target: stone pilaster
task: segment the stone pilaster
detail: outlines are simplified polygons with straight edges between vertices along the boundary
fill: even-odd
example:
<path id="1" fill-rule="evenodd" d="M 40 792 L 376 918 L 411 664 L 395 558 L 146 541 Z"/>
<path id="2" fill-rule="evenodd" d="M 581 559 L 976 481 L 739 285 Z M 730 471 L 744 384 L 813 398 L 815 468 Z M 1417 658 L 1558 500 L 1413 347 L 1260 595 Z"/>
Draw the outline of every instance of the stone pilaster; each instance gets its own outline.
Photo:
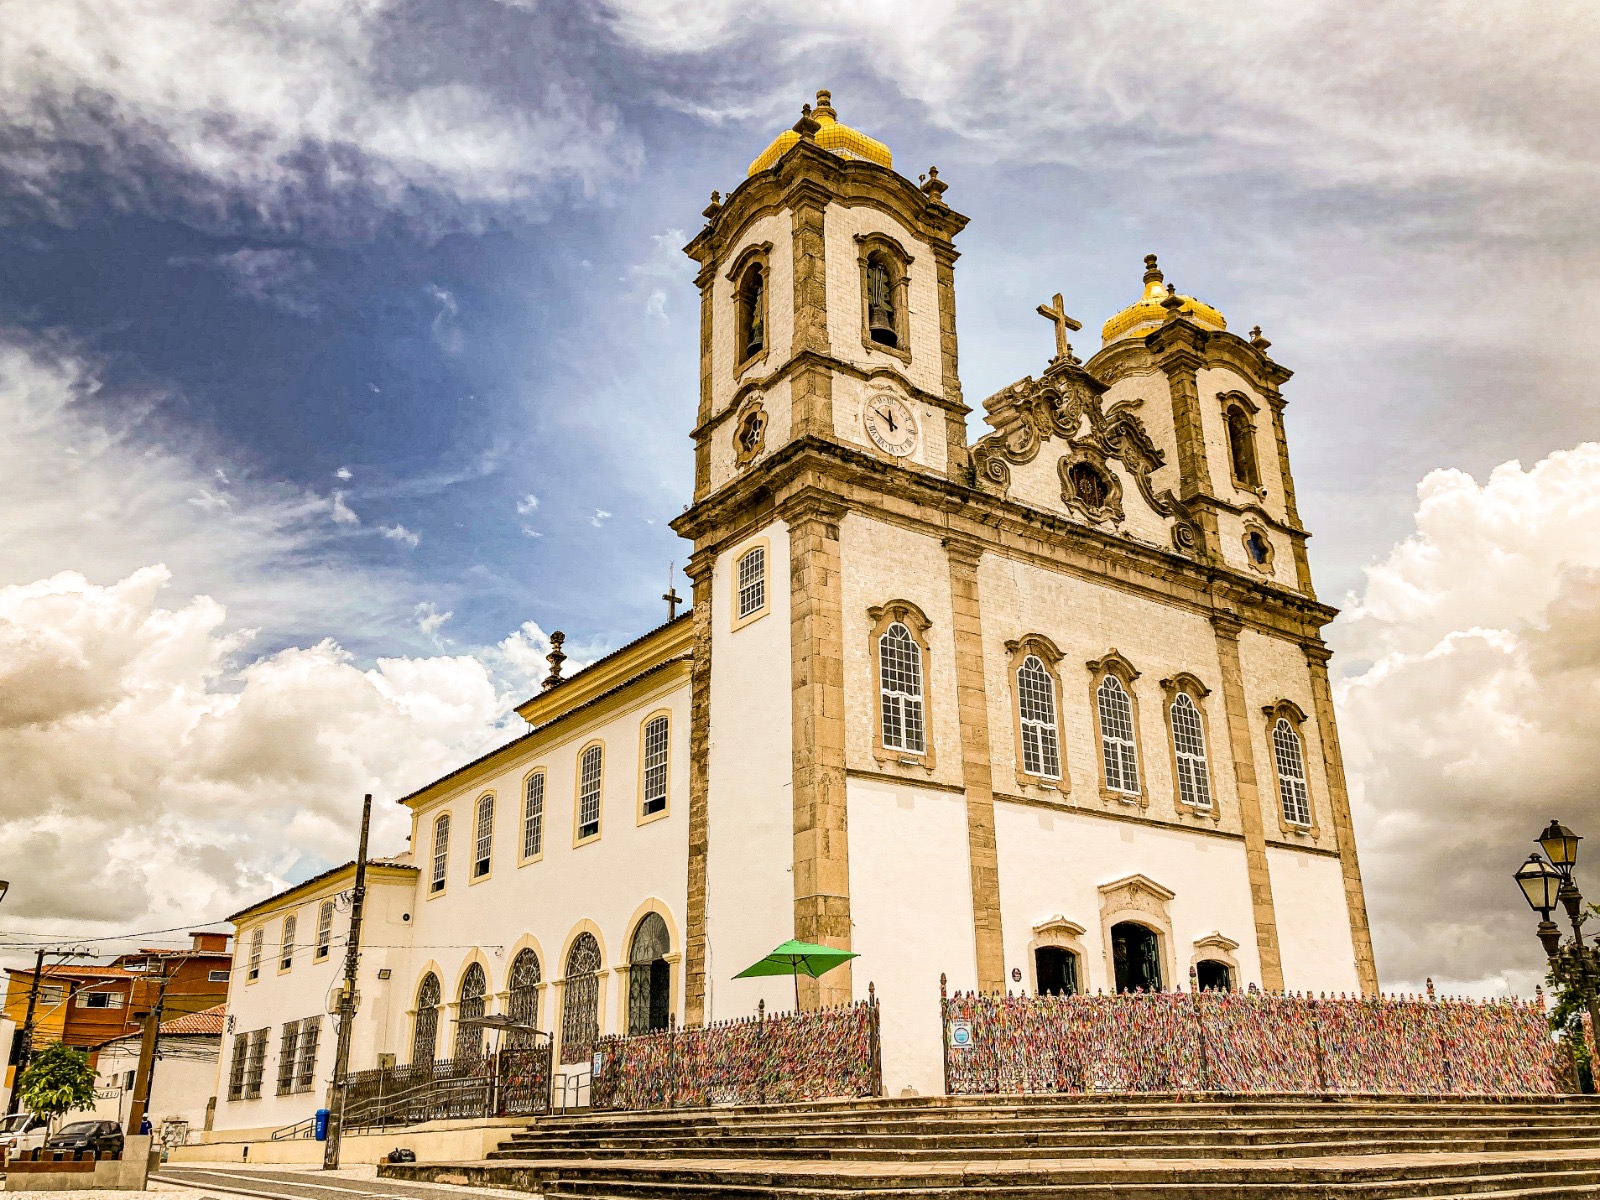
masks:
<path id="1" fill-rule="evenodd" d="M 709 829 L 708 778 L 711 713 L 710 692 L 713 631 L 712 615 L 714 554 L 702 550 L 692 557 L 686 571 L 691 578 L 694 629 L 690 708 L 687 894 L 685 916 L 684 984 L 686 1025 L 703 1024 L 706 993 L 706 944 Z"/>
<path id="2" fill-rule="evenodd" d="M 701 293 L 700 342 L 700 388 L 697 427 L 702 427 L 710 419 L 712 403 L 714 295 L 715 271 L 707 267 L 699 272 L 696 281 Z M 695 464 L 694 497 L 696 502 L 710 491 L 710 435 L 702 435 L 696 445 Z"/>
<path id="3" fill-rule="evenodd" d="M 1280 947 L 1264 832 L 1264 827 L 1238 639 L 1243 623 L 1232 613 L 1218 612 L 1211 617 L 1215 632 L 1228 732 L 1247 860 L 1247 871 L 1263 988 L 1280 991 L 1284 986 Z"/>
<path id="4" fill-rule="evenodd" d="M 1326 770 L 1326 780 L 1349 917 L 1358 980 L 1364 995 L 1374 995 L 1379 991 L 1363 885 L 1356 849 L 1351 813 L 1327 667 L 1332 652 L 1322 643 L 1311 643 L 1303 647 L 1309 670 L 1314 707 Z"/>
<path id="5" fill-rule="evenodd" d="M 806 490 L 788 501 L 778 511 L 790 531 L 791 633 L 795 935 L 799 940 L 846 949 L 851 947 L 845 748 L 844 689 L 839 523 L 846 510 L 827 493 Z M 851 968 L 848 962 L 817 981 L 801 977 L 802 1003 L 808 1008 L 845 1002 L 853 998 Z"/>
<path id="6" fill-rule="evenodd" d="M 1280 392 L 1269 392 L 1267 398 L 1271 412 L 1281 483 L 1283 490 L 1287 523 L 1296 529 L 1301 529 L 1283 419 L 1285 403 Z M 1292 538 L 1298 585 L 1303 594 L 1315 597 L 1304 535 Z"/>
<path id="7" fill-rule="evenodd" d="M 951 579 L 956 696 L 963 764 L 977 980 L 981 991 L 993 993 L 1005 990 L 1005 976 L 993 790 L 990 735 L 983 654 L 981 607 L 977 569 L 983 548 L 977 543 L 952 538 L 945 541 Z"/>
<path id="8" fill-rule="evenodd" d="M 1198 370 L 1203 363 L 1202 349 L 1204 333 L 1188 321 L 1172 321 L 1151 336 L 1155 360 L 1167 377 L 1173 413 L 1179 472 L 1179 498 L 1186 503 L 1197 497 L 1213 497 L 1213 487 L 1205 443 L 1197 377 Z M 1190 509 L 1199 525 L 1205 554 L 1214 559 L 1221 559 L 1217 514 L 1211 504 L 1197 504 Z"/>
<path id="9" fill-rule="evenodd" d="M 826 355 L 830 348 L 827 321 L 826 288 L 826 252 L 824 217 L 827 194 L 818 188 L 797 192 L 792 201 L 792 236 L 794 291 L 792 357 L 808 351 Z M 832 376 L 820 365 L 803 368 L 792 379 L 792 437 L 833 437 Z"/>
<path id="10" fill-rule="evenodd" d="M 954 266 L 957 253 L 949 244 L 934 244 L 934 249 L 939 316 L 941 367 L 941 388 L 945 399 L 959 403 L 963 400 L 959 376 L 958 347 L 956 324 Z M 947 473 L 952 478 L 961 480 L 970 462 L 964 416 L 946 409 Z"/>

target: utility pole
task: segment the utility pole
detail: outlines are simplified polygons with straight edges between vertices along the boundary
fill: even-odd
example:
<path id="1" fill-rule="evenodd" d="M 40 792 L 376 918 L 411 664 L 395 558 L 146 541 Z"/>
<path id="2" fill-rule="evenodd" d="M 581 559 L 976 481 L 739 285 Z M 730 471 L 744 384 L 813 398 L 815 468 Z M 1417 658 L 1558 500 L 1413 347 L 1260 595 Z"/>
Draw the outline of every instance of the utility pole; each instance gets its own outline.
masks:
<path id="1" fill-rule="evenodd" d="M 8 1109 L 10 1113 L 18 1112 L 20 1079 L 31 1055 L 31 1041 L 36 1007 L 46 950 L 40 947 L 36 957 L 36 966 L 30 986 L 28 1002 L 24 1024 L 18 1036 L 18 1051 Z"/>
<path id="2" fill-rule="evenodd" d="M 344 985 L 338 1000 L 336 1051 L 333 1077 L 330 1085 L 328 1107 L 329 1117 L 322 1169 L 335 1171 L 340 1164 L 344 1087 L 349 1061 L 357 1001 L 356 991 L 360 952 L 360 937 L 364 906 L 368 840 L 372 800 L 371 793 L 365 794 L 352 899 L 350 932 L 346 948 Z"/>
<path id="3" fill-rule="evenodd" d="M 135 1087 L 128 1120 L 127 1133 L 136 1135 L 146 1114 L 153 1081 L 153 1073 L 166 987 L 169 979 L 166 969 L 166 958 L 161 958 L 161 981 L 153 1007 L 145 1016 L 135 1080 Z"/>

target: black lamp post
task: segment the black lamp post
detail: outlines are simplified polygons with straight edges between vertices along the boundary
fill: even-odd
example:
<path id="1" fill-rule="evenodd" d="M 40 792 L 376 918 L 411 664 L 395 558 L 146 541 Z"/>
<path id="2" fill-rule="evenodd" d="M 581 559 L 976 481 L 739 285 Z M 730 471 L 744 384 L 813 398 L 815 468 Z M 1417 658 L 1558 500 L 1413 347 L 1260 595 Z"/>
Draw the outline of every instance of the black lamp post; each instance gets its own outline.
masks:
<path id="1" fill-rule="evenodd" d="M 1531 908 L 1541 916 L 1537 934 L 1553 967 L 1564 958 L 1571 960 L 1570 977 L 1589 1013 L 1596 1039 L 1600 1039 L 1600 950 L 1585 945 L 1582 927 L 1585 919 L 1583 898 L 1573 878 L 1581 837 L 1553 819 L 1536 840 L 1544 854 L 1531 854 L 1514 876 Z M 1572 927 L 1573 940 L 1563 947 L 1560 930 L 1550 916 L 1558 905 L 1565 910 Z"/>

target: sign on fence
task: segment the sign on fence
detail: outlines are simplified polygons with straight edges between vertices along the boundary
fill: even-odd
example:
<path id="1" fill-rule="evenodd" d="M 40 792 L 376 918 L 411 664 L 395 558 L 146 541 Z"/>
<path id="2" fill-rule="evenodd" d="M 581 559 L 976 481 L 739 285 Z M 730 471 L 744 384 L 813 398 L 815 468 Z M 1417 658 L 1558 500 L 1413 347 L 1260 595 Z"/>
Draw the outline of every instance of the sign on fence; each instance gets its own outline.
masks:
<path id="1" fill-rule="evenodd" d="M 611 1036 L 600 1039 L 595 1052 L 591 1103 L 595 1109 L 634 1110 L 878 1096 L 882 1090 L 878 1007 L 869 984 L 869 1001 L 810 1012 L 758 1017 L 629 1037 Z"/>
<path id="2" fill-rule="evenodd" d="M 1541 1002 L 1342 997 L 1212 991 L 1103 995 L 946 995 L 941 981 L 947 1093 L 1208 1091 L 1281 1093 L 1550 1094 L 1556 1091 L 1551 1044 Z"/>

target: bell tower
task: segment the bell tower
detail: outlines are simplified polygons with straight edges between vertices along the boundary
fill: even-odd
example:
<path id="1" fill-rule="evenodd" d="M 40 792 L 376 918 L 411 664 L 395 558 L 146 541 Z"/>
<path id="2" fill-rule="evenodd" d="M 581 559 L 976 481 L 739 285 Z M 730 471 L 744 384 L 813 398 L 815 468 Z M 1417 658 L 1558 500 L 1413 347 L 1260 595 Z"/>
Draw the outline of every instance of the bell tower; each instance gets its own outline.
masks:
<path id="1" fill-rule="evenodd" d="M 819 91 L 816 104 L 751 163 L 745 181 L 725 198 L 714 192 L 703 229 L 685 250 L 701 267 L 701 385 L 697 424 L 695 501 L 700 502 L 800 439 L 814 437 L 847 444 L 909 469 L 954 475 L 966 468 L 965 415 L 958 376 L 954 305 L 954 238 L 967 221 L 944 202 L 946 186 L 932 167 L 917 185 L 893 171 L 891 151 L 880 142 L 839 122 L 828 91 Z"/>

